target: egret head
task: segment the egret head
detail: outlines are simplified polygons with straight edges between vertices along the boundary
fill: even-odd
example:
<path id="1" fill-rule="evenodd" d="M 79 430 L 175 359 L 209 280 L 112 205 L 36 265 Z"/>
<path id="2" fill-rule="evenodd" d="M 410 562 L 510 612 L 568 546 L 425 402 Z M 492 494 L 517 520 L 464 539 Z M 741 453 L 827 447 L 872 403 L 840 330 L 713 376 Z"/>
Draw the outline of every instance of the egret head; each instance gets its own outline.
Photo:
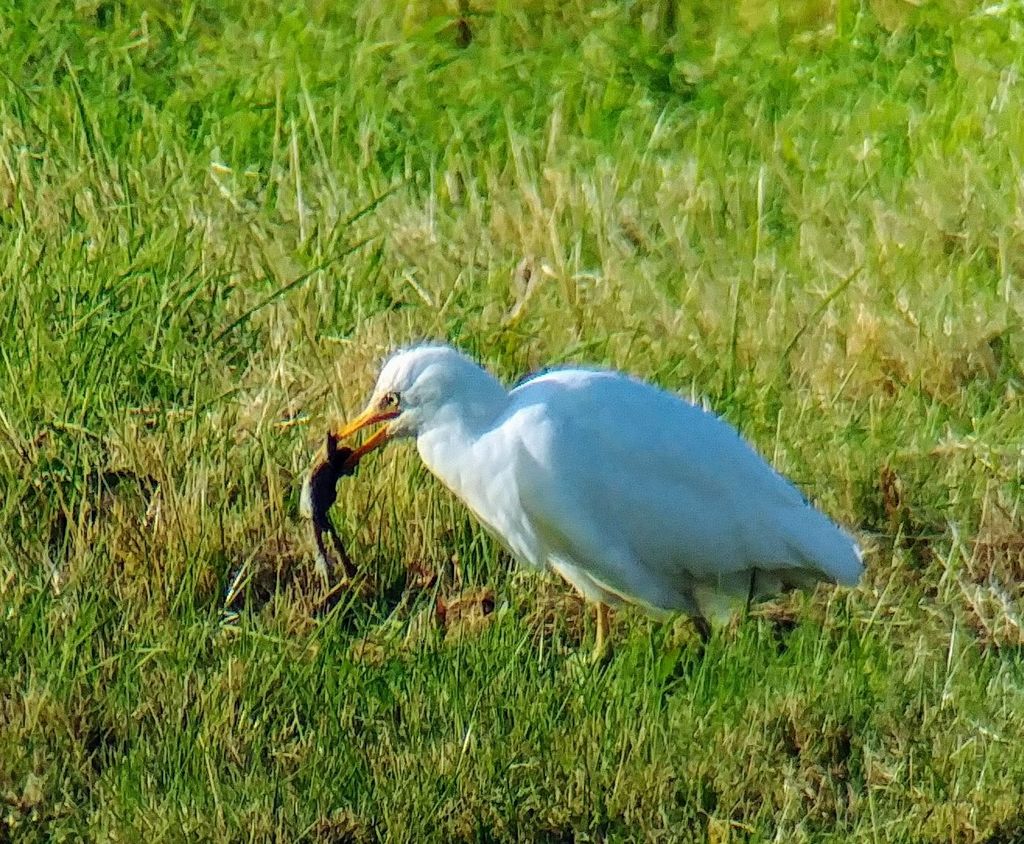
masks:
<path id="1" fill-rule="evenodd" d="M 464 421 L 469 421 L 482 415 L 493 415 L 497 406 L 508 398 L 506 391 L 491 375 L 463 354 L 450 346 L 430 344 L 417 346 L 397 351 L 384 363 L 365 410 L 337 432 L 338 439 L 343 439 L 368 426 L 382 424 L 380 428 L 358 449 L 356 459 L 392 439 L 417 436 L 430 427 L 456 417 Z"/>

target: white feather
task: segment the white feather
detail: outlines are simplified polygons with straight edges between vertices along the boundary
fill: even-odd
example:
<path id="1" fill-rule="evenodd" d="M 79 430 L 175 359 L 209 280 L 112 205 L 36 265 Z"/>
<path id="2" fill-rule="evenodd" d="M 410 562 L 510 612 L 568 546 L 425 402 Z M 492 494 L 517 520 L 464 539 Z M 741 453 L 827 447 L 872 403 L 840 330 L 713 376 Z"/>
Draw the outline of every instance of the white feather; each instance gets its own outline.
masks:
<path id="1" fill-rule="evenodd" d="M 531 378 L 509 392 L 481 368 L 451 348 L 428 345 L 397 353 L 383 369 L 374 395 L 395 391 L 401 395 L 403 410 L 394 427 L 397 433 L 416 436 L 422 460 L 520 560 L 534 567 L 556 571 L 592 601 L 636 603 L 657 614 L 680 610 L 697 616 L 707 612 L 716 597 L 761 597 L 783 588 L 809 586 L 819 580 L 855 585 L 863 571 L 860 552 L 852 538 L 814 507 L 724 421 L 669 392 L 616 372 L 563 368 Z"/>

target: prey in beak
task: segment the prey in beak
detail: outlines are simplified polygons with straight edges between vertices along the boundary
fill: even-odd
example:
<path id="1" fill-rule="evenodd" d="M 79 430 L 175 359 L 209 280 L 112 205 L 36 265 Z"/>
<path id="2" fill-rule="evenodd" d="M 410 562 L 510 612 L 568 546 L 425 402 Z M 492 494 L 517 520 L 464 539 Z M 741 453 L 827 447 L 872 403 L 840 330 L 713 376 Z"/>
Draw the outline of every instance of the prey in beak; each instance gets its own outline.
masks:
<path id="1" fill-rule="evenodd" d="M 329 431 L 323 457 L 307 476 L 302 491 L 302 508 L 312 521 L 317 559 L 317 567 L 323 577 L 329 581 L 339 562 L 347 579 L 355 575 L 355 569 L 340 537 L 329 516 L 329 511 L 337 499 L 337 482 L 341 477 L 354 474 L 357 463 L 352 460 L 353 450 L 346 447 L 339 447 L 337 437 Z M 325 538 L 329 536 L 335 557 Z"/>
<path id="2" fill-rule="evenodd" d="M 397 401 L 392 402 L 388 395 L 376 405 L 372 406 L 336 432 L 328 431 L 324 450 L 303 484 L 301 506 L 302 512 L 312 521 L 317 559 L 317 568 L 328 583 L 339 566 L 348 580 L 356 574 L 356 570 L 329 515 L 329 511 L 337 499 L 337 482 L 341 477 L 353 475 L 361 459 L 367 454 L 383 445 L 388 439 L 388 430 L 386 426 L 377 431 L 360 446 L 354 449 L 339 445 L 340 441 L 351 436 L 363 427 L 392 419 L 398 415 Z"/>

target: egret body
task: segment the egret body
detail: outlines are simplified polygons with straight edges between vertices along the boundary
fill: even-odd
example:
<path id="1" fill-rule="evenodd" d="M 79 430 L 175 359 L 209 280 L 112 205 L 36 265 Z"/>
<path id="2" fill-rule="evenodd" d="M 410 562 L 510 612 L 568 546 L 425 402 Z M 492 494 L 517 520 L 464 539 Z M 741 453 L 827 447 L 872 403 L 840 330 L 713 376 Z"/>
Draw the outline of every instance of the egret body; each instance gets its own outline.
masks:
<path id="1" fill-rule="evenodd" d="M 413 437 L 423 462 L 518 560 L 536 569 L 555 571 L 599 608 L 595 655 L 604 651 L 608 629 L 607 606 L 631 603 L 659 616 L 682 611 L 692 617 L 703 635 L 708 634 L 707 613 L 721 597 L 759 599 L 788 588 L 810 586 L 819 581 L 854 585 L 863 571 L 858 545 L 755 452 L 728 423 L 675 395 L 624 374 L 596 369 L 560 368 L 534 376 L 509 391 L 487 371 L 455 349 L 441 345 L 421 345 L 396 352 L 384 364 L 366 410 L 336 433 L 340 440 L 369 425 L 382 425 L 352 456 L 353 462 L 392 439 Z"/>

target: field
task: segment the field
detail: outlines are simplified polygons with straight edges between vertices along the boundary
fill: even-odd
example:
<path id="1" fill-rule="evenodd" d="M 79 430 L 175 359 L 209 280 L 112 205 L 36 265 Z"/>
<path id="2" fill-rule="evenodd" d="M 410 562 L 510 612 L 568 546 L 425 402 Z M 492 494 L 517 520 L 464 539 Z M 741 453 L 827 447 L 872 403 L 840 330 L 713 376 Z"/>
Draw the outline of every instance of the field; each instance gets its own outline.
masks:
<path id="1" fill-rule="evenodd" d="M 89 0 L 0 0 L 0 841 L 961 841 L 1024 842 L 1024 131 L 1024 12 L 1018 4 L 835 0 L 570 3 Z M 315 574 L 308 527 L 298 514 L 299 483 L 329 424 L 358 410 L 388 349 L 421 338 L 448 338 L 509 380 L 556 361 L 611 364 L 708 403 L 865 545 L 867 572 L 860 588 L 784 597 L 718 629 L 703 653 L 685 620 L 661 625 L 627 609 L 614 616 L 615 653 L 602 669 L 580 668 L 593 639 L 594 618 L 564 585 L 519 571 L 403 445 L 389 448 L 344 482 L 334 516 L 362 573 L 353 585 L 330 596 Z"/>

